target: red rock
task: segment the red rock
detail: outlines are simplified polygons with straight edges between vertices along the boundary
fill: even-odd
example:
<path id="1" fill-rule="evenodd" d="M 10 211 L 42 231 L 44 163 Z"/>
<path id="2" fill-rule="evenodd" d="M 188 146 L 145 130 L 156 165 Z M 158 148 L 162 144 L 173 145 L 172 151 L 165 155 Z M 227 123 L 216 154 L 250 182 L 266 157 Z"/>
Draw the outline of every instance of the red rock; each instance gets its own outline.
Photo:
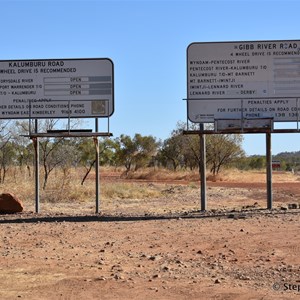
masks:
<path id="1" fill-rule="evenodd" d="M 22 212 L 23 210 L 23 204 L 21 200 L 19 199 L 14 195 L 10 193 L 2 193 L 0 196 L 0 213 L 15 213 Z"/>

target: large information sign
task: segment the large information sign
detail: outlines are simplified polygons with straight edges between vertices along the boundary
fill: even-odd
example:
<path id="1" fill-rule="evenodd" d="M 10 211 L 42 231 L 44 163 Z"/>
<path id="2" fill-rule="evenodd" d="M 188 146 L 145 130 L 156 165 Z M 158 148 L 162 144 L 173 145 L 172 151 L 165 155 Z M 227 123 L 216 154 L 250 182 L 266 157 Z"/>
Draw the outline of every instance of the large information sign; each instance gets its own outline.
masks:
<path id="1" fill-rule="evenodd" d="M 193 43 L 188 46 L 187 53 L 187 86 L 188 116 L 191 121 L 199 123 L 212 122 L 217 119 L 254 118 L 271 118 L 275 121 L 295 121 L 299 120 L 300 100 L 300 40 L 291 40 L 289 41 L 265 41 L 198 43 Z"/>
<path id="2" fill-rule="evenodd" d="M 107 117 L 113 114 L 114 110 L 114 79 L 113 62 L 109 59 L 53 59 L 49 60 L 30 60 L 0 61 L 0 118 L 20 119 L 23 118 L 63 118 L 72 117 L 76 118 L 97 117 Z"/>

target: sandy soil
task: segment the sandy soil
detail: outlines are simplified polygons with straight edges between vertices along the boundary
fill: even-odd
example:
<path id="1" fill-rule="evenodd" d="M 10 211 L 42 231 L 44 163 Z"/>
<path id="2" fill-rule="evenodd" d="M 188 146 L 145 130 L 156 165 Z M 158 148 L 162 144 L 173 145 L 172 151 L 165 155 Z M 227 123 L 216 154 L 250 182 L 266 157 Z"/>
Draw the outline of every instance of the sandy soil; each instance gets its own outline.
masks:
<path id="1" fill-rule="evenodd" d="M 207 188 L 208 212 L 199 212 L 199 189 L 197 184 L 182 185 L 171 183 L 135 183 L 148 185 L 154 189 L 162 189 L 164 197 L 157 199 L 136 200 L 138 199 L 106 201 L 101 202 L 101 214 L 94 214 L 95 205 L 92 201 L 88 203 L 41 203 L 41 213 L 34 214 L 34 203 L 27 204 L 23 213 L 14 215 L 0 215 L 0 299 L 202 299 L 300 299 L 300 209 L 292 209 L 291 203 L 299 207 L 300 199 L 300 184 L 298 180 L 287 182 L 277 182 L 273 184 L 274 211 L 266 210 L 266 197 L 265 184 L 258 182 L 247 183 L 242 182 L 209 182 Z"/>

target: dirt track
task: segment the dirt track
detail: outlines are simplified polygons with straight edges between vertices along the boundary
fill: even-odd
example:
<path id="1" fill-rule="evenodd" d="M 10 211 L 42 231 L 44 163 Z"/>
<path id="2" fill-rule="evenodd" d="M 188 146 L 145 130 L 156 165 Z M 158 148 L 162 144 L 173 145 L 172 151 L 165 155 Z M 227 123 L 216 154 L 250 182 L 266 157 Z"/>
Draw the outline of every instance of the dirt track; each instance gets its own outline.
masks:
<path id="1" fill-rule="evenodd" d="M 101 216 L 93 214 L 93 203 L 78 204 L 74 203 L 41 204 L 41 214 L 35 215 L 32 203 L 21 215 L 0 215 L 0 281 L 0 299 L 207 299 L 300 299 L 300 230 L 300 209 L 286 209 L 286 204 L 299 202 L 299 183 L 292 184 L 274 185 L 274 211 L 270 212 L 264 209 L 266 204 L 265 191 L 259 188 L 260 184 L 248 186 L 212 183 L 208 184 L 208 203 L 210 211 L 206 213 L 197 212 L 199 205 L 199 189 L 186 186 L 165 185 L 165 198 L 142 200 L 120 200 L 103 202 Z"/>

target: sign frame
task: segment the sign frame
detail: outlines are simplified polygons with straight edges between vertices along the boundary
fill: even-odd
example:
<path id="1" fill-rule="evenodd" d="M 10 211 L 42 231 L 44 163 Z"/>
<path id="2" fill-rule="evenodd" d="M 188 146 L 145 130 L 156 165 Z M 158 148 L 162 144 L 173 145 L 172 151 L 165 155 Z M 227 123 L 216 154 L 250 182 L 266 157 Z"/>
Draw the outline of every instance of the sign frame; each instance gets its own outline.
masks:
<path id="1" fill-rule="evenodd" d="M 69 58 L 67 59 L 56 58 L 52 59 L 32 59 L 10 60 L 0 60 L 0 119 L 44 119 L 51 118 L 55 119 L 66 118 L 109 118 L 114 112 L 115 107 L 114 102 L 114 66 L 113 61 L 109 58 Z"/>
<path id="2" fill-rule="evenodd" d="M 298 103 L 300 99 L 300 73 L 299 69 L 300 63 L 300 40 L 268 40 L 266 41 L 241 41 L 219 42 L 193 42 L 187 46 L 187 99 L 187 115 L 189 120 L 194 123 L 213 123 L 215 119 L 271 118 L 276 122 L 299 122 L 300 107 Z M 296 92 L 280 95 L 270 93 L 276 91 L 284 94 L 290 86 Z M 199 53 L 200 49 L 205 52 L 201 58 Z M 274 80 L 279 77 L 286 77 L 281 80 Z M 294 76 L 294 80 L 290 80 L 290 76 Z M 285 112 L 285 105 L 289 106 Z M 268 87 L 263 87 L 266 82 Z M 294 56 L 290 58 L 292 51 Z M 223 53 L 225 48 L 227 52 Z M 259 89 L 255 90 L 257 85 Z M 227 113 L 230 111 L 235 113 Z"/>

